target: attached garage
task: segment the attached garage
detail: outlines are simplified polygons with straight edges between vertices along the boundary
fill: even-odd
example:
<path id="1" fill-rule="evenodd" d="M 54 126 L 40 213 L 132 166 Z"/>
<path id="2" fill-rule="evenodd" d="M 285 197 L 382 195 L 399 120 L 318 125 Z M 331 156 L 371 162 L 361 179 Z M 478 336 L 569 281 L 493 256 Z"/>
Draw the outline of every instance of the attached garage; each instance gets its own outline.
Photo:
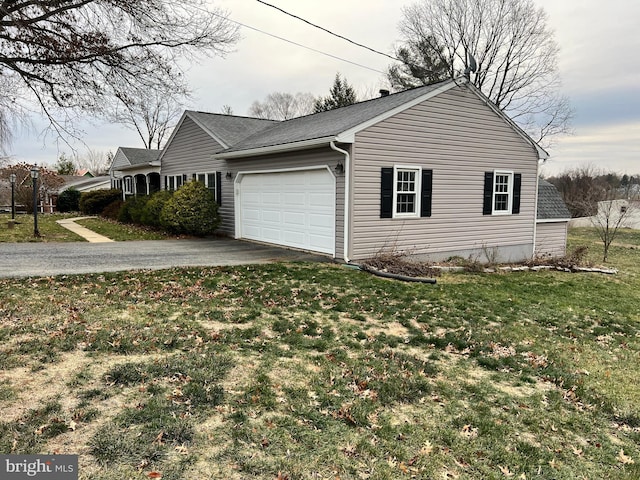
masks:
<path id="1" fill-rule="evenodd" d="M 262 173 L 261 172 L 239 173 L 236 182 L 236 207 L 239 207 L 236 236 L 242 238 L 318 252 L 335 255 L 335 216 L 336 186 L 335 177 L 327 167 L 323 168 Z"/>

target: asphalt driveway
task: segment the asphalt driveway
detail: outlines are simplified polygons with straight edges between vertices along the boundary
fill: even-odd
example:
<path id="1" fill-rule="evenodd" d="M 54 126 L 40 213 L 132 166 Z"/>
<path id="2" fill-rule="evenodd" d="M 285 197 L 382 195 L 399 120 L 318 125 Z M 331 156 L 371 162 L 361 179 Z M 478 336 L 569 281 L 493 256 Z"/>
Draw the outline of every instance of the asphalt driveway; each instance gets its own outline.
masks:
<path id="1" fill-rule="evenodd" d="M 225 238 L 191 240 L 139 241 L 104 243 L 0 243 L 0 278 L 107 272 L 137 269 L 159 269 L 188 266 L 215 266 L 266 263 L 294 260 L 327 261 L 327 257 L 281 248 L 262 245 Z"/>

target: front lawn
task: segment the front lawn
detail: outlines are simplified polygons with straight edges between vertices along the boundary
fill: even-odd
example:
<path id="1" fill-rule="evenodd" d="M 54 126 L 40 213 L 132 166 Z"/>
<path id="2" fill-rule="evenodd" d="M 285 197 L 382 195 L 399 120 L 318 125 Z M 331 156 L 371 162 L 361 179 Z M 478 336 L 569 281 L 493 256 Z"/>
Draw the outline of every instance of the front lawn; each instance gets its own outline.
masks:
<path id="1" fill-rule="evenodd" d="M 56 221 L 61 219 L 79 217 L 75 214 L 38 214 L 38 229 L 41 237 L 34 237 L 34 219 L 32 215 L 21 214 L 16 216 L 16 223 L 12 229 L 8 228 L 8 223 L 11 218 L 9 214 L 0 214 L 0 243 L 5 242 L 11 243 L 34 242 L 84 242 L 85 239 L 58 225 Z M 99 217 L 78 220 L 75 222 L 111 239 L 117 241 L 148 240 L 160 240 L 171 238 L 170 235 L 147 228 L 134 225 L 119 223 Z"/>
<path id="2" fill-rule="evenodd" d="M 335 265 L 303 263 L 91 275 L 0 281 L 0 453 L 60 452 L 80 454 L 80 478 L 91 479 L 334 479 L 458 478 L 463 479 L 623 479 L 640 478 L 640 312 L 639 251 L 620 246 L 611 253 L 611 265 L 623 268 L 617 276 L 553 272 L 493 274 L 446 274 L 434 285 L 397 283 Z M 572 244 L 592 244 L 591 236 L 572 233 Z"/>

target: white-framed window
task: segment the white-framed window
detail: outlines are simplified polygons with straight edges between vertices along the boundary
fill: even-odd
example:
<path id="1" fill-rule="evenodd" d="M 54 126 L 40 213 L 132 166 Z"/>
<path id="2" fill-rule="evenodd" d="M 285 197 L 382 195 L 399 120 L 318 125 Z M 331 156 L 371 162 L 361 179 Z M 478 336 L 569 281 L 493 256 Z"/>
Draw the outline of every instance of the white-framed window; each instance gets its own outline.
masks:
<path id="1" fill-rule="evenodd" d="M 394 166 L 393 207 L 394 217 L 420 217 L 421 167 L 399 166 Z"/>
<path id="2" fill-rule="evenodd" d="M 215 199 L 217 198 L 216 185 L 216 172 L 209 172 L 205 173 L 195 173 L 194 179 L 204 184 L 213 194 Z"/>
<path id="3" fill-rule="evenodd" d="M 165 176 L 165 190 L 174 191 L 179 189 L 183 185 L 184 181 L 184 177 L 182 174 L 180 175 Z"/>
<path id="4" fill-rule="evenodd" d="M 133 188 L 133 177 L 129 176 L 123 178 L 123 190 L 125 194 L 132 194 L 134 193 Z"/>
<path id="5" fill-rule="evenodd" d="M 513 172 L 507 171 L 495 171 L 494 173 L 492 205 L 493 206 L 492 213 L 497 215 L 502 214 L 511 214 L 513 198 Z"/>

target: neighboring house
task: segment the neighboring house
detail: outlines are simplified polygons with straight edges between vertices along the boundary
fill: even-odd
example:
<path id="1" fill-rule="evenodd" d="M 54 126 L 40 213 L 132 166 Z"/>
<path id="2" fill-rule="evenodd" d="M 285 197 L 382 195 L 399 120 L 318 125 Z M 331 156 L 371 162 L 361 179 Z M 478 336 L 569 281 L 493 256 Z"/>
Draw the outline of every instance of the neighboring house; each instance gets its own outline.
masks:
<path id="1" fill-rule="evenodd" d="M 569 226 L 574 227 L 590 227 L 597 223 L 605 224 L 609 219 L 609 223 L 612 227 L 620 220 L 620 228 L 640 229 L 640 200 L 617 199 L 598 202 L 598 214 L 593 217 L 587 217 L 575 218 L 570 221 Z"/>
<path id="2" fill-rule="evenodd" d="M 80 193 L 85 192 L 110 188 L 111 180 L 109 176 L 101 176 L 95 177 L 85 174 L 81 176 L 77 175 L 60 175 L 64 182 L 56 191 L 47 196 L 42 208 L 43 212 L 52 213 L 57 210 L 56 208 L 58 197 L 63 191 L 70 189 L 78 190 Z"/>
<path id="3" fill-rule="evenodd" d="M 109 176 L 111 179 L 111 188 L 121 189 L 123 193 L 123 199 L 128 196 L 140 194 L 147 195 L 157 191 L 161 189 L 159 157 L 161 150 L 134 148 L 119 147 L 116 153 L 109 170 Z"/>
<path id="4" fill-rule="evenodd" d="M 90 170 L 86 169 L 80 169 L 82 170 L 78 170 L 75 175 L 78 176 L 90 177 L 94 177 Z"/>
<path id="5" fill-rule="evenodd" d="M 401 251 L 434 261 L 454 256 L 481 256 L 489 252 L 498 261 L 517 261 L 533 257 L 536 251 L 536 228 L 549 229 L 536 220 L 539 161 L 549 156 L 464 77 L 387 96 L 326 112 L 279 122 L 186 111 L 160 156 L 163 187 L 170 190 L 195 177 L 212 189 L 220 205 L 222 220 L 220 231 L 230 236 L 325 253 L 343 261 L 366 259 L 384 250 Z"/>
<path id="6" fill-rule="evenodd" d="M 556 257 L 563 257 L 566 253 L 567 230 L 571 215 L 559 192 L 555 186 L 543 179 L 539 179 L 538 190 L 536 236 L 536 243 L 535 257 L 542 257 L 547 256 Z"/>
<path id="7" fill-rule="evenodd" d="M 111 188 L 111 180 L 109 176 L 100 176 L 96 177 L 84 175 L 85 176 L 77 176 L 61 175 L 65 183 L 60 187 L 59 192 L 69 189 L 74 189 L 81 192 L 85 192 Z"/>

